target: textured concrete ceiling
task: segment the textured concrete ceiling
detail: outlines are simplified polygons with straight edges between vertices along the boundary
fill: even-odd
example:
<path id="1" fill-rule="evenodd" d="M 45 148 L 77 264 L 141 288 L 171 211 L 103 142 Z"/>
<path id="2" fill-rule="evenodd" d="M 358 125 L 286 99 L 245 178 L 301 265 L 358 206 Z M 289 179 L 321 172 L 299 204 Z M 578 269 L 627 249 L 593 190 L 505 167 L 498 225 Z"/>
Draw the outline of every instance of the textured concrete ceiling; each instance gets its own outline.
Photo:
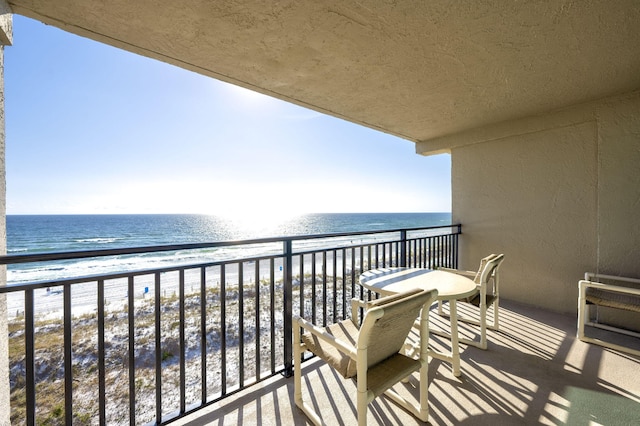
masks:
<path id="1" fill-rule="evenodd" d="M 275 1 L 253 0 L 213 1 L 209 0 L 7 0 L 14 12 L 77 34 L 258 91 L 417 142 L 435 138 L 510 119 L 522 117 L 640 88 L 640 0 L 495 1 L 423 0 L 392 1 L 299 0 Z"/>

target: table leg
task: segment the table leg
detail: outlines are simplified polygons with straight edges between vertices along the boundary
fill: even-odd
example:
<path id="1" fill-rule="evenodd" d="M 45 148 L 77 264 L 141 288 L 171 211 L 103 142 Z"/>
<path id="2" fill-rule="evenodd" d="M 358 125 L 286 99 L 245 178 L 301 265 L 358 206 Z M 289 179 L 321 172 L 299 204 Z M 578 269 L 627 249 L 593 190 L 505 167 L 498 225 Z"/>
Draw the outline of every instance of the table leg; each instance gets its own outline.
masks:
<path id="1" fill-rule="evenodd" d="M 454 376 L 459 377 L 461 373 L 460 370 L 460 363 L 459 342 L 458 329 L 457 312 L 457 308 L 456 299 L 449 300 L 450 310 L 451 340 L 451 344 L 452 368 Z"/>
<path id="2" fill-rule="evenodd" d="M 455 377 L 459 377 L 461 375 L 460 362 L 460 357 L 458 328 L 457 309 L 456 299 L 448 300 L 449 306 L 450 332 L 434 330 L 430 330 L 430 333 L 450 339 L 450 350 L 448 353 L 444 353 L 430 349 L 428 354 L 432 357 L 451 363 L 452 367 L 452 373 Z"/>

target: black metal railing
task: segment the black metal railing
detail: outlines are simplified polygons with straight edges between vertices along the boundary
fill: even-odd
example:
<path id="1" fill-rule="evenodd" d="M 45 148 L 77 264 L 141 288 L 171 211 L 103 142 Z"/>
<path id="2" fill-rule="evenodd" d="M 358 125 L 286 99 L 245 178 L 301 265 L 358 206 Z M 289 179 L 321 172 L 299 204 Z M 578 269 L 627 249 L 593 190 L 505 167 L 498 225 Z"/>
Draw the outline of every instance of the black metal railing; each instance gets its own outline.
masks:
<path id="1" fill-rule="evenodd" d="M 457 267 L 458 239 L 462 225 L 438 227 L 272 238 L 239 241 L 31 255 L 0 256 L 0 264 L 11 265 L 40 262 L 54 262 L 188 250 L 208 256 L 210 260 L 190 264 L 26 283 L 12 283 L 0 288 L 0 295 L 7 296 L 12 418 L 12 424 L 38 424 L 57 421 L 68 424 L 145 423 L 167 423 L 277 374 L 290 376 L 292 372 L 292 316 L 294 312 L 318 324 L 327 324 L 349 316 L 348 302 L 352 297 L 371 298 L 356 282 L 362 272 L 372 268 L 406 266 L 433 268 L 441 266 Z M 224 255 L 220 248 L 242 249 L 236 253 L 259 253 L 251 256 Z"/>

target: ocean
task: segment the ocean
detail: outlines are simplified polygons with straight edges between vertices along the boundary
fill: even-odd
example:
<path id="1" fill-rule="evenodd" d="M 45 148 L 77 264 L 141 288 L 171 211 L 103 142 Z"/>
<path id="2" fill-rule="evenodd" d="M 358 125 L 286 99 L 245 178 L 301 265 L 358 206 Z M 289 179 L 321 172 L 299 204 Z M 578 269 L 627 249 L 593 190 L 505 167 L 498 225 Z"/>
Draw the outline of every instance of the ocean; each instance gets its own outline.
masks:
<path id="1" fill-rule="evenodd" d="M 451 223 L 451 213 L 337 213 L 333 214 L 309 214 L 286 218 L 269 223 L 243 218 L 230 218 L 200 215 L 7 215 L 7 254 L 30 254 L 150 246 L 170 244 L 202 243 L 270 237 L 351 232 L 447 225 Z M 104 259 L 87 259 L 52 263 L 13 265 L 8 266 L 7 279 L 8 283 L 29 282 L 73 276 L 80 276 L 132 268 L 144 269 L 183 263 L 194 253 L 157 253 L 152 255 L 138 256 L 121 256 Z"/>

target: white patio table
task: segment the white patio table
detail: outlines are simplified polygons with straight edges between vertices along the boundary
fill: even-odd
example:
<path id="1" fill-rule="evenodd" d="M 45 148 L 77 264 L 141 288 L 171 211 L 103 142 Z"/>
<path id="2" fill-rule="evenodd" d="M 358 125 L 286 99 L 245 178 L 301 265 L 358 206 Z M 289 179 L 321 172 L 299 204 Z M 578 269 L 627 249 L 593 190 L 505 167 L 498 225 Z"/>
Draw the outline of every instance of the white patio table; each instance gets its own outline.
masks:
<path id="1" fill-rule="evenodd" d="M 449 301 L 450 307 L 451 353 L 444 353 L 433 350 L 429 350 L 429 355 L 435 358 L 443 360 L 451 363 L 454 377 L 460 376 L 460 360 L 456 300 L 472 295 L 476 290 L 476 283 L 469 278 L 450 272 L 420 268 L 395 267 L 369 270 L 360 275 L 359 281 L 361 285 L 367 289 L 382 295 L 388 295 L 416 288 L 425 289 L 438 289 L 438 301 Z"/>

